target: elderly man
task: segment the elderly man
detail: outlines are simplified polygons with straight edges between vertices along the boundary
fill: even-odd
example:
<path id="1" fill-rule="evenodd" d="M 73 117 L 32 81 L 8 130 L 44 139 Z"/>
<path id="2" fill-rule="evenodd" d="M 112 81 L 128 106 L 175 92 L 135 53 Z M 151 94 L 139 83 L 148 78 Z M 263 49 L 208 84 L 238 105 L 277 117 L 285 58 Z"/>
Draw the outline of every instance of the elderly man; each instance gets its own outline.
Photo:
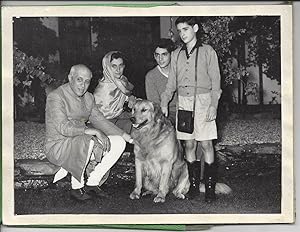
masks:
<path id="1" fill-rule="evenodd" d="M 106 195 L 99 187 L 105 180 L 106 174 L 119 158 L 125 149 L 126 142 L 132 142 L 131 137 L 105 118 L 96 106 L 93 95 L 87 91 L 92 77 L 91 71 L 84 65 L 79 64 L 72 67 L 68 76 L 69 82 L 59 87 L 48 95 L 46 106 L 46 138 L 45 147 L 46 155 L 49 161 L 54 164 L 61 167 L 59 171 L 55 174 L 54 183 L 66 176 L 68 172 L 71 174 L 71 188 L 70 196 L 76 200 L 84 201 L 92 198 L 92 195 L 101 196 Z M 96 160 L 97 164 L 89 176 L 85 187 L 84 184 L 84 174 L 87 166 L 90 160 Z"/>

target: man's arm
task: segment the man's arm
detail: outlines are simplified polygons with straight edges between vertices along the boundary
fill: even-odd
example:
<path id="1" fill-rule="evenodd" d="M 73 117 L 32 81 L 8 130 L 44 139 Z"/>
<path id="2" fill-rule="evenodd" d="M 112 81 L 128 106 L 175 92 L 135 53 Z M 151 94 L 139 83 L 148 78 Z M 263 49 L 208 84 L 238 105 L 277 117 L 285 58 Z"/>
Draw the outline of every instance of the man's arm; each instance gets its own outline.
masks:
<path id="1" fill-rule="evenodd" d="M 161 107 L 164 108 L 168 107 L 168 104 L 177 88 L 176 77 L 176 64 L 178 52 L 177 50 L 176 53 L 172 51 L 171 60 L 170 72 L 168 76 L 168 80 L 165 91 L 161 94 Z"/>
<path id="2" fill-rule="evenodd" d="M 125 141 L 131 143 L 133 142 L 131 136 L 118 127 L 113 123 L 104 117 L 104 116 L 97 107 L 94 101 L 93 102 L 92 111 L 89 120 L 91 122 L 92 126 L 104 133 L 108 136 L 109 135 L 117 135 L 122 136 Z"/>
<path id="3" fill-rule="evenodd" d="M 86 128 L 85 130 L 85 134 L 89 135 L 96 136 L 98 140 L 97 141 L 101 146 L 103 152 L 109 152 L 111 147 L 110 141 L 108 137 L 103 133 L 99 130 L 94 128 Z"/>
<path id="4" fill-rule="evenodd" d="M 217 55 L 215 51 L 214 51 L 212 47 L 210 47 L 210 54 L 208 62 L 208 74 L 210 78 L 212 83 L 211 98 L 211 103 L 208 109 L 206 116 L 206 121 L 210 121 L 215 120 L 217 116 L 217 112 L 218 102 L 222 91 L 220 87 L 221 83 L 220 71 L 219 68 Z"/>

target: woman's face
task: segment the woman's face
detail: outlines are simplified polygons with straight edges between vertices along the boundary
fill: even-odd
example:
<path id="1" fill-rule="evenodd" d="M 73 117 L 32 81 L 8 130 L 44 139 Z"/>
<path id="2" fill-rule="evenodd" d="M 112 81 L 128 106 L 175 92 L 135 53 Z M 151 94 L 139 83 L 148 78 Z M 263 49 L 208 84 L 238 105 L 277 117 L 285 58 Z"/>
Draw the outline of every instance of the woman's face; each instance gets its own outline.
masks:
<path id="1" fill-rule="evenodd" d="M 111 67 L 113 74 L 115 78 L 120 78 L 123 74 L 125 66 L 124 62 L 122 58 L 116 58 L 118 59 L 113 59 L 111 62 Z"/>

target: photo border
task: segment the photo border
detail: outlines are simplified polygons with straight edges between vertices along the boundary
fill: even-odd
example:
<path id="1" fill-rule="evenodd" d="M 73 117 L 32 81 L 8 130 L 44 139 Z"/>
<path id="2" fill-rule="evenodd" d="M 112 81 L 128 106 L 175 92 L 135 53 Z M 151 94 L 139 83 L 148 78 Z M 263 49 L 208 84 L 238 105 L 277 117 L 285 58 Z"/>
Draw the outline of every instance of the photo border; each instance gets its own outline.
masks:
<path id="1" fill-rule="evenodd" d="M 293 68 L 292 45 L 292 5 L 286 5 L 245 5 L 240 6 L 182 6 L 136 7 L 76 6 L 46 6 L 24 7 L 2 7 L 2 36 L 2 56 L 2 151 L 3 191 L 2 195 L 3 201 L 3 224 L 8 225 L 79 225 L 102 224 L 224 224 L 247 223 L 294 223 L 295 212 L 294 205 L 294 172 L 293 165 L 294 161 L 293 150 Z M 91 214 L 85 215 L 77 214 L 14 215 L 14 175 L 13 148 L 14 134 L 13 127 L 14 123 L 13 116 L 13 33 L 12 21 L 13 17 L 110 17 L 117 16 L 121 17 L 148 16 L 191 16 L 248 16 L 253 15 L 268 16 L 273 15 L 281 17 L 281 76 L 285 81 L 281 81 L 282 131 L 282 197 L 280 214 L 145 214 L 138 215 L 120 214 L 107 214 L 103 215 Z"/>

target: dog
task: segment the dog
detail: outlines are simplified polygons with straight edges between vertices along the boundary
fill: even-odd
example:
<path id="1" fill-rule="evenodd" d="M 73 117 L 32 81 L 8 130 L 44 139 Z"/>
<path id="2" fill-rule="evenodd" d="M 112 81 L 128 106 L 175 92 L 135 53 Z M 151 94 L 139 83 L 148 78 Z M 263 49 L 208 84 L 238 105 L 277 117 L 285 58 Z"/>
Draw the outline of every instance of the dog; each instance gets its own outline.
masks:
<path id="1" fill-rule="evenodd" d="M 176 198 L 185 199 L 185 195 L 188 191 L 190 186 L 187 165 L 183 158 L 182 149 L 179 142 L 176 137 L 176 132 L 170 120 L 165 117 L 162 113 L 159 105 L 147 100 L 138 100 L 132 110 L 132 119 L 131 117 L 133 128 L 131 134 L 134 141 L 135 167 L 135 174 L 136 178 L 135 183 L 135 187 L 133 191 L 130 195 L 130 199 L 138 199 L 142 196 L 150 194 L 155 196 L 153 200 L 155 203 L 164 202 L 167 194 L 172 191 Z M 147 191 L 141 193 L 143 187 Z"/>
<path id="2" fill-rule="evenodd" d="M 188 175 L 187 165 L 183 157 L 183 151 L 180 143 L 177 139 L 175 129 L 170 120 L 165 117 L 162 113 L 159 105 L 147 100 L 138 100 L 132 110 L 132 116 L 131 120 L 133 124 L 133 128 L 131 135 L 134 140 L 135 168 L 136 181 L 134 190 L 130 195 L 130 199 L 138 199 L 142 196 L 150 194 L 155 195 L 154 202 L 165 202 L 165 198 L 171 189 L 175 197 L 181 199 L 185 199 L 185 195 L 188 191 L 190 186 Z M 233 191 L 229 186 L 224 183 L 216 183 L 215 190 L 216 194 L 229 194 Z M 202 182 L 199 187 L 199 191 L 205 193 L 205 187 Z M 143 186 L 146 191 L 141 193 Z"/>

